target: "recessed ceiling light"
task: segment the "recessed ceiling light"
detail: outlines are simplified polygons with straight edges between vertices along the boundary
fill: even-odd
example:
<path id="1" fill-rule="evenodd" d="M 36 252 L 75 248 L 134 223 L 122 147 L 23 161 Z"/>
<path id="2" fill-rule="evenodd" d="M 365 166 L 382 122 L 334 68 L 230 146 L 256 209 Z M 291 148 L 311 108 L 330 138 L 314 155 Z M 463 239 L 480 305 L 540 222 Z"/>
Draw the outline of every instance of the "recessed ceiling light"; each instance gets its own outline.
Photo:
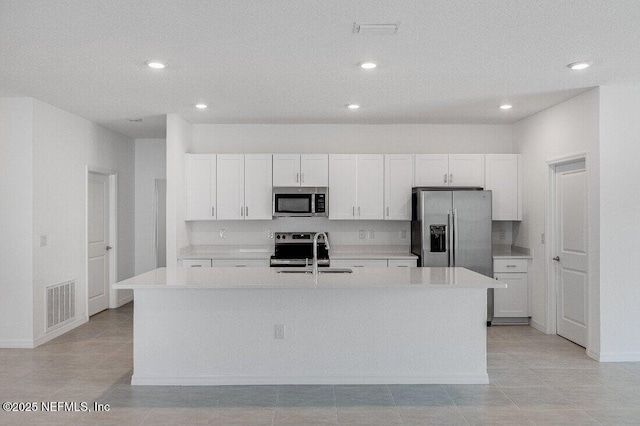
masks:
<path id="1" fill-rule="evenodd" d="M 158 61 L 150 61 L 148 62 L 147 63 L 148 67 L 155 69 L 164 69 L 166 66 L 167 65 L 163 63 Z"/>
<path id="2" fill-rule="evenodd" d="M 195 104 L 195 106 L 197 109 L 206 109 L 208 106 L 206 104 L 202 103 L 199 103 Z"/>
<path id="3" fill-rule="evenodd" d="M 354 110 L 360 108 L 360 105 L 356 104 L 349 104 L 346 106 L 350 109 Z"/>
<path id="4" fill-rule="evenodd" d="M 508 104 L 502 104 L 504 105 L 500 105 L 499 108 L 504 110 L 508 110 L 512 108 L 512 105 Z"/>
<path id="5" fill-rule="evenodd" d="M 364 62 L 360 64 L 360 67 L 367 70 L 376 68 L 377 66 L 377 64 L 372 62 Z"/>
<path id="6" fill-rule="evenodd" d="M 591 64 L 590 62 L 586 61 L 578 61 L 580 62 L 576 62 L 566 65 L 572 70 L 582 70 L 588 68 Z"/>

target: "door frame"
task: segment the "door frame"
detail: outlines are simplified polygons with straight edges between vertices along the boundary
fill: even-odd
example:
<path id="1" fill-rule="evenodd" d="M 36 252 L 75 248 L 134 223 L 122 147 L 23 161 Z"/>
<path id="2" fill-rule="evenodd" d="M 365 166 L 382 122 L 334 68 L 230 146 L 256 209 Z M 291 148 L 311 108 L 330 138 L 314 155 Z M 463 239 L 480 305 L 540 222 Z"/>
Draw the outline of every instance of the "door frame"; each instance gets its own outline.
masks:
<path id="1" fill-rule="evenodd" d="M 117 260 L 118 246 L 117 242 L 118 220 L 117 214 L 118 210 L 117 202 L 118 172 L 100 167 L 87 166 L 85 174 L 85 284 L 84 288 L 86 297 L 84 301 L 87 318 L 89 318 L 88 297 L 89 274 L 88 267 L 88 243 L 89 235 L 88 231 L 89 221 L 89 178 L 91 173 L 103 175 L 108 177 L 109 193 L 109 241 L 112 248 L 108 253 L 109 259 L 109 278 L 108 282 L 109 286 L 109 300 L 108 305 L 109 309 L 117 308 L 117 290 L 112 288 L 117 279 Z"/>
<path id="2" fill-rule="evenodd" d="M 165 222 L 166 220 L 166 186 L 167 178 L 155 178 L 154 183 L 153 211 L 154 223 L 153 253 L 154 257 L 155 267 L 158 268 L 158 217 L 158 185 L 159 181 L 165 181 Z M 166 243 L 166 230 L 165 232 L 165 245 Z M 165 256 L 166 254 L 166 248 L 165 250 Z M 165 261 L 166 264 L 166 258 Z"/>
<path id="3" fill-rule="evenodd" d="M 585 161 L 585 172 L 587 183 L 585 206 L 587 206 L 587 231 L 589 227 L 589 169 L 589 158 L 587 152 L 581 152 L 574 154 L 546 160 L 547 168 L 547 207 L 545 225 L 545 266 L 547 281 L 547 317 L 546 334 L 557 334 L 557 292 L 558 286 L 556 269 L 553 264 L 552 258 L 558 250 L 556 202 L 556 167 L 581 161 Z M 587 271 L 588 275 L 587 302 L 587 341 L 586 350 L 591 346 L 591 307 L 592 303 L 591 296 L 592 278 L 590 248 L 589 233 L 587 232 Z"/>

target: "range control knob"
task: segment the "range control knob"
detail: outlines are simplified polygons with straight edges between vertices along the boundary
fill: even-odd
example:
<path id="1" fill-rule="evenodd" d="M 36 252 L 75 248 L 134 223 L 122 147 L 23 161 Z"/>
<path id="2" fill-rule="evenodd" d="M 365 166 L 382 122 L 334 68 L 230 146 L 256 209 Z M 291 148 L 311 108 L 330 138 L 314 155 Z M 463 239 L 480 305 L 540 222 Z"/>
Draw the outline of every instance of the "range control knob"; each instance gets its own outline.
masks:
<path id="1" fill-rule="evenodd" d="M 282 236 L 278 235 L 277 234 L 276 239 L 280 239 L 281 237 Z"/>

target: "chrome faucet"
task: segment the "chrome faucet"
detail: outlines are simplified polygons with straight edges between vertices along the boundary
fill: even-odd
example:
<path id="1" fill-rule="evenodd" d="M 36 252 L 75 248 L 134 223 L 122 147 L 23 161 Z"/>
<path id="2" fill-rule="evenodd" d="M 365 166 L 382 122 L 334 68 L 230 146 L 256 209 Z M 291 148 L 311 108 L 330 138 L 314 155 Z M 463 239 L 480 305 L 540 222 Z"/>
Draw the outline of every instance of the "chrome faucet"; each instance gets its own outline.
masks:
<path id="1" fill-rule="evenodd" d="M 328 251 L 330 248 L 327 234 L 324 232 L 318 232 L 314 235 L 313 242 L 313 274 L 316 275 L 318 274 L 318 258 L 317 251 L 318 239 L 321 234 L 324 238 L 325 244 Z"/>

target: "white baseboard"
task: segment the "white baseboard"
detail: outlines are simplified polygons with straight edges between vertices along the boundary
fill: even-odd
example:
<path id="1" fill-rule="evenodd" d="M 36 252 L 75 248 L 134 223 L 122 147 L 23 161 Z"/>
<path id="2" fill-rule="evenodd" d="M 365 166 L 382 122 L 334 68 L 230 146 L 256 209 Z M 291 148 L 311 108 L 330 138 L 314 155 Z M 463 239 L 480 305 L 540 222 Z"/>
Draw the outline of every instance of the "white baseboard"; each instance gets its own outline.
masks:
<path id="1" fill-rule="evenodd" d="M 600 362 L 640 362 L 640 352 L 599 352 L 587 350 L 587 355 L 592 358 Z"/>
<path id="2" fill-rule="evenodd" d="M 529 325 L 539 331 L 544 332 L 542 333 L 548 334 L 545 325 L 539 322 L 532 319 L 531 320 Z"/>
<path id="3" fill-rule="evenodd" d="M 17 348 L 30 349 L 34 347 L 33 342 L 34 341 L 28 340 L 0 340 L 0 348 L 4 349 L 5 348 L 12 348 L 10 349 Z"/>
<path id="4" fill-rule="evenodd" d="M 402 377 L 370 376 L 291 376 L 287 377 L 277 376 L 207 376 L 203 377 L 157 376 L 147 376 L 134 374 L 131 381 L 131 385 L 186 386 L 238 385 L 284 385 L 288 384 L 305 385 L 325 385 L 334 384 L 338 385 L 349 384 L 489 384 L 488 374 L 468 375 L 462 376 L 454 375 L 450 376 Z"/>
<path id="5" fill-rule="evenodd" d="M 131 295 L 125 298 L 118 301 L 116 307 L 118 308 L 134 300 L 134 297 L 132 293 Z"/>
<path id="6" fill-rule="evenodd" d="M 36 347 L 41 345 L 79 326 L 88 322 L 88 317 L 81 317 L 70 323 L 38 338 L 34 340 L 32 347 Z"/>

